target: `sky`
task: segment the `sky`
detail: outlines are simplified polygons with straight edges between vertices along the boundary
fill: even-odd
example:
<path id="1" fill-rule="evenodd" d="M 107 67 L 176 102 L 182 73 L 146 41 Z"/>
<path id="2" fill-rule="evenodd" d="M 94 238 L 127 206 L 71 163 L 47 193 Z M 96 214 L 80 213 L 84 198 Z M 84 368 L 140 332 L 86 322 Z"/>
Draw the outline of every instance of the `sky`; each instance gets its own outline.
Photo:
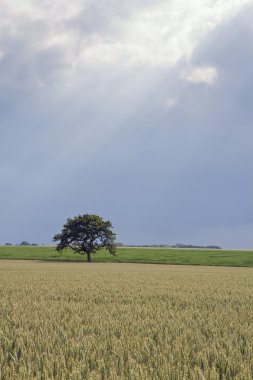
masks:
<path id="1" fill-rule="evenodd" d="M 54 0 L 0 0 L 0 244 L 10 243 L 17 244 L 24 240 L 40 244 L 50 244 L 54 235 L 60 231 L 67 218 L 86 213 L 97 214 L 112 221 L 118 242 L 128 244 L 177 244 L 218 245 L 225 248 L 253 248 L 253 64 L 253 0 L 132 0 L 121 2 L 117 0 Z"/>

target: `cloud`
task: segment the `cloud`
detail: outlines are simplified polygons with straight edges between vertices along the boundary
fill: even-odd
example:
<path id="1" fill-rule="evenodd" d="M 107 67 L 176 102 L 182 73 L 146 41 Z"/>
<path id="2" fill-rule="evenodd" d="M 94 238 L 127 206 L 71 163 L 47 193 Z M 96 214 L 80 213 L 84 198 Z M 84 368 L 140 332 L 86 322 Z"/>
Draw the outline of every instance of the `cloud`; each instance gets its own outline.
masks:
<path id="1" fill-rule="evenodd" d="M 177 103 L 177 99 L 176 98 L 172 98 L 168 97 L 166 98 L 164 103 L 165 107 L 166 110 L 170 110 L 170 109 L 174 108 Z"/>
<path id="2" fill-rule="evenodd" d="M 188 82 L 199 84 L 197 83 L 202 83 L 210 85 L 214 83 L 217 80 L 218 76 L 218 70 L 214 67 L 206 66 L 208 67 L 196 67 L 190 70 L 184 77 Z"/>
<path id="3" fill-rule="evenodd" d="M 244 227 L 252 224 L 252 181 L 250 175 L 252 158 L 252 114 L 251 110 L 252 88 L 252 47 L 251 8 L 243 9 L 247 1 L 214 2 L 198 0 L 188 3 L 181 1 L 150 1 L 132 0 L 126 3 L 111 0 L 101 5 L 96 1 L 16 1 L 0 4 L 0 49 L 4 54 L 0 60 L 0 97 L 1 223 L 3 239 L 13 242 L 27 240 L 50 242 L 51 237 L 61 226 L 66 218 L 82 212 L 94 212 L 112 220 L 120 240 L 133 243 L 186 242 L 189 238 L 208 239 L 204 244 L 214 243 L 223 245 L 223 241 L 216 241 L 218 225 L 225 231 L 233 231 L 240 225 L 240 236 L 231 240 L 234 245 L 243 243 Z M 200 86 L 192 85 L 192 81 L 206 85 Z M 226 246 L 229 238 L 226 232 Z"/>
<path id="4" fill-rule="evenodd" d="M 144 2 L 131 2 L 126 10 L 124 6 L 113 3 L 109 7 L 98 7 L 88 2 L 84 10 L 78 24 L 76 24 L 76 17 L 73 21 L 75 26 L 79 25 L 79 34 L 81 42 L 81 47 L 77 61 L 80 66 L 86 65 L 93 67 L 104 65 L 115 65 L 119 67 L 148 65 L 155 68 L 159 67 L 168 68 L 174 65 L 181 59 L 186 59 L 190 57 L 194 49 L 205 36 L 220 23 L 234 16 L 239 9 L 249 1 L 240 1 L 216 2 L 215 5 L 210 6 L 208 1 L 204 2 L 196 0 L 190 3 L 175 1 L 171 0 L 170 2 L 160 0 L 155 3 L 148 1 Z M 83 39 L 83 31 L 89 34 L 89 39 Z M 87 22 L 93 26 L 87 26 Z"/>
<path id="5" fill-rule="evenodd" d="M 125 4 L 112 0 L 104 4 L 99 4 L 95 1 L 85 1 L 77 0 L 69 2 L 65 1 L 48 2 L 32 1 L 26 0 L 21 3 L 16 1 L 10 3 L 6 1 L 2 4 L 1 34 L 0 42 L 3 46 L 3 50 L 8 61 L 16 47 L 20 50 L 20 59 L 12 62 L 12 70 L 18 70 L 22 61 L 39 85 L 49 85 L 60 80 L 68 88 L 70 84 L 76 86 L 80 79 L 89 72 L 110 70 L 112 66 L 119 72 L 129 68 L 144 67 L 169 69 L 183 59 L 190 59 L 194 50 L 207 34 L 221 23 L 233 17 L 250 0 L 231 0 L 224 2 L 218 1 L 211 5 L 209 1 L 195 0 L 190 3 L 176 0 L 159 0 L 155 3 L 150 0 L 131 0 Z M 43 70 L 44 62 L 48 62 L 47 67 Z"/>

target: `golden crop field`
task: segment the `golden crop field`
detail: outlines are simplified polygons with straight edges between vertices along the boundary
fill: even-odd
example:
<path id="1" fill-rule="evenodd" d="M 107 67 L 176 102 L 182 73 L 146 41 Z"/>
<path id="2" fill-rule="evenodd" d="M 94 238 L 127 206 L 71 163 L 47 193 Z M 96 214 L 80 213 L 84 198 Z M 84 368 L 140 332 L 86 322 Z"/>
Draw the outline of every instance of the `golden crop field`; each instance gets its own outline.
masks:
<path id="1" fill-rule="evenodd" d="M 30 261 L 0 261 L 0 380 L 67 379 L 75 380 L 92 379 L 127 379 L 131 380 L 152 379 L 253 379 L 253 269 L 245 268 L 228 268 L 126 264 L 46 263 Z"/>

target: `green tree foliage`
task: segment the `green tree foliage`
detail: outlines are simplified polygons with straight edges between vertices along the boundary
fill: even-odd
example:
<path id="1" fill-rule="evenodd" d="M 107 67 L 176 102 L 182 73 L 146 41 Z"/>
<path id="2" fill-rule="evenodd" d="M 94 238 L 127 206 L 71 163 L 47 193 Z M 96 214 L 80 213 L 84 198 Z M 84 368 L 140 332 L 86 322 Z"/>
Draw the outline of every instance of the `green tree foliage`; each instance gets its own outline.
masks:
<path id="1" fill-rule="evenodd" d="M 87 255 L 87 261 L 91 263 L 91 255 L 99 250 L 104 248 L 114 255 L 116 254 L 115 240 L 116 236 L 112 231 L 112 225 L 110 221 L 106 221 L 98 215 L 83 214 L 85 215 L 79 215 L 73 218 L 68 218 L 66 223 L 63 227 L 61 233 L 57 234 L 53 237 L 53 241 L 59 242 L 56 247 L 56 251 L 60 252 L 67 248 L 71 248 L 76 253 Z"/>
<path id="2" fill-rule="evenodd" d="M 23 241 L 18 245 L 23 246 L 30 246 L 31 244 L 30 243 L 26 241 Z"/>

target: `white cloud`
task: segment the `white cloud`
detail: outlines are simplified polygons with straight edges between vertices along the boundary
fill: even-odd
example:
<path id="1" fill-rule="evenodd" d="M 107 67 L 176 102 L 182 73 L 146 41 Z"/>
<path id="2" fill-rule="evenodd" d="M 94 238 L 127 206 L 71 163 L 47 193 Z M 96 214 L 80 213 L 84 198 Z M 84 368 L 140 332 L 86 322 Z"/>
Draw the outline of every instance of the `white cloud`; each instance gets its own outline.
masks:
<path id="1" fill-rule="evenodd" d="M 177 99 L 176 98 L 172 98 L 168 97 L 166 98 L 164 103 L 165 107 L 166 110 L 170 110 L 170 109 L 174 108 L 177 103 Z"/>
<path id="2" fill-rule="evenodd" d="M 116 65 L 118 70 L 128 67 L 145 66 L 156 68 L 169 68 L 175 65 L 182 58 L 190 58 L 194 48 L 198 45 L 208 32 L 224 21 L 234 16 L 241 8 L 253 0 L 229 0 L 225 1 L 195 0 L 188 2 L 181 0 L 159 0 L 155 2 L 146 0 L 130 0 L 127 7 L 120 2 L 112 0 L 105 6 L 94 6 L 95 0 L 52 1 L 26 0 L 20 1 L 14 0 L 10 2 L 4 1 L 4 5 L 0 6 L 4 13 L 0 20 L 10 25 L 0 31 L 2 35 L 9 31 L 25 41 L 30 56 L 39 52 L 47 51 L 48 47 L 61 47 L 64 53 L 61 57 L 67 71 L 76 72 L 77 76 L 84 71 L 102 67 Z M 88 27 L 82 28 L 89 16 Z"/>
<path id="3" fill-rule="evenodd" d="M 216 68 L 214 67 L 209 66 L 206 66 L 202 67 L 197 67 L 193 68 L 184 76 L 182 77 L 189 81 L 189 82 L 198 84 L 199 83 L 203 83 L 209 85 L 213 84 L 217 79 L 218 77 L 218 72 Z"/>
<path id="4" fill-rule="evenodd" d="M 197 0 L 189 2 L 178 0 L 171 0 L 170 2 L 163 0 L 137 8 L 128 18 L 119 21 L 115 18 L 114 28 L 110 28 L 100 33 L 94 33 L 95 37 L 87 39 L 80 52 L 79 60 L 82 65 L 98 66 L 106 64 L 119 64 L 124 67 L 134 65 L 148 65 L 152 67 L 158 67 L 169 68 L 177 63 L 181 58 L 189 58 L 194 49 L 207 33 L 212 29 L 225 20 L 235 15 L 249 0 L 229 0 L 225 3 L 217 0 L 214 4 L 209 1 Z"/>

